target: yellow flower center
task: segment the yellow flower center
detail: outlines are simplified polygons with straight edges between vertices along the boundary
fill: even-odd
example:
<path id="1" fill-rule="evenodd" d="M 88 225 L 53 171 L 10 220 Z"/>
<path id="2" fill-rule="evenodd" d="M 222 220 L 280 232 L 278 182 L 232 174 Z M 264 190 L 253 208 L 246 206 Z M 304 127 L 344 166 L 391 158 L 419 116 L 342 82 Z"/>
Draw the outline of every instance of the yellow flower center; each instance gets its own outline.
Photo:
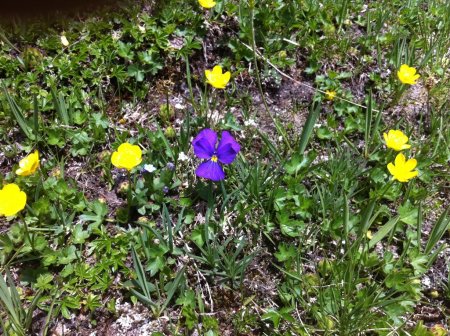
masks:
<path id="1" fill-rule="evenodd" d="M 215 155 L 214 154 L 211 158 L 212 163 L 213 162 L 217 162 L 218 161 L 218 157 Z"/>

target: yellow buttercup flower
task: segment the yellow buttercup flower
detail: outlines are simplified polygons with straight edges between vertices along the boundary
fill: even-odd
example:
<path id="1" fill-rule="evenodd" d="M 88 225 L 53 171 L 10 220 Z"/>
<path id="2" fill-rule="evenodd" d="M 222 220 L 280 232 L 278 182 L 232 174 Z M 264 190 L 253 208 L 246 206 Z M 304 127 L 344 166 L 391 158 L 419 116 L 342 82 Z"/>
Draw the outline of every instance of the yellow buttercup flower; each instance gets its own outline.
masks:
<path id="1" fill-rule="evenodd" d="M 400 152 L 395 159 L 395 165 L 392 163 L 388 163 L 387 167 L 392 176 L 394 180 L 398 180 L 400 182 L 407 182 L 418 175 L 418 171 L 414 170 L 417 165 L 417 160 L 413 159 L 406 160 L 405 156 Z"/>
<path id="2" fill-rule="evenodd" d="M 326 99 L 327 99 L 331 101 L 334 100 L 334 99 L 336 95 L 336 91 L 332 90 L 327 90 L 325 91 Z"/>
<path id="3" fill-rule="evenodd" d="M 205 70 L 205 75 L 208 83 L 214 87 L 220 89 L 224 89 L 230 80 L 231 74 L 229 71 L 222 73 L 222 67 L 218 65 L 217 65 L 211 70 Z"/>
<path id="4" fill-rule="evenodd" d="M 389 132 L 387 133 L 383 133 L 383 136 L 387 147 L 392 149 L 396 151 L 400 151 L 406 149 L 408 149 L 412 146 L 408 144 L 407 143 L 409 139 L 408 138 L 402 131 L 398 130 L 389 130 Z"/>
<path id="5" fill-rule="evenodd" d="M 27 197 L 25 192 L 21 191 L 19 187 L 15 184 L 6 184 L 0 191 L 0 216 L 12 216 L 16 214 L 20 211 L 24 209 L 26 203 Z"/>
<path id="6" fill-rule="evenodd" d="M 406 64 L 402 64 L 398 72 L 397 71 L 397 75 L 400 81 L 404 84 L 408 84 L 413 85 L 417 83 L 417 81 L 420 77 L 420 75 L 415 73 L 417 72 L 415 68 L 414 67 L 410 67 Z"/>
<path id="7" fill-rule="evenodd" d="M 198 0 L 199 4 L 204 8 L 210 9 L 211 8 L 215 6 L 216 4 L 216 2 L 212 0 Z"/>
<path id="8" fill-rule="evenodd" d="M 28 176 L 33 174 L 38 169 L 40 164 L 39 157 L 39 153 L 36 149 L 33 153 L 20 160 L 19 165 L 19 169 L 16 170 L 16 174 L 20 176 Z"/>
<path id="9" fill-rule="evenodd" d="M 114 166 L 120 169 L 126 169 L 130 171 L 132 169 L 138 165 L 142 162 L 142 152 L 139 146 L 128 143 L 124 143 L 119 146 L 117 151 L 112 153 L 111 161 Z"/>

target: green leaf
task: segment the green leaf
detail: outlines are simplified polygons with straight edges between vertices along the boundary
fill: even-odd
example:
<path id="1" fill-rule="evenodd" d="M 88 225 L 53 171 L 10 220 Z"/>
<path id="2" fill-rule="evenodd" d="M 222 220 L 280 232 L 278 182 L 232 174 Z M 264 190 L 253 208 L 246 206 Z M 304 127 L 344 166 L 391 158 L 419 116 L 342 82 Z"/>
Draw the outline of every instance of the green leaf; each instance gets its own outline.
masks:
<path id="1" fill-rule="evenodd" d="M 53 281 L 54 277 L 53 275 L 49 273 L 45 273 L 38 276 L 35 286 L 38 289 L 45 290 L 49 290 L 53 287 L 51 283 Z"/>
<path id="2" fill-rule="evenodd" d="M 300 139 L 298 153 L 303 155 L 308 144 L 315 125 L 320 113 L 321 107 L 320 103 L 316 103 L 312 105 L 311 106 L 307 119 L 303 128 L 302 133 Z"/>
<path id="3" fill-rule="evenodd" d="M 29 139 L 33 140 L 35 139 L 35 135 L 33 134 L 33 130 L 29 125 L 24 116 L 22 110 L 17 103 L 12 97 L 9 93 L 3 82 L 2 83 L 2 89 L 10 107 L 11 112 L 13 116 L 19 125 L 23 132 Z"/>
<path id="4" fill-rule="evenodd" d="M 204 240 L 203 233 L 204 231 L 202 227 L 198 226 L 192 231 L 192 232 L 190 236 L 189 235 L 189 239 L 195 243 L 198 247 L 202 247 L 203 246 L 205 242 Z"/>
<path id="5" fill-rule="evenodd" d="M 296 248 L 294 246 L 285 244 L 280 244 L 278 247 L 279 252 L 277 252 L 274 254 L 277 259 L 279 262 L 283 262 L 290 259 L 295 257 L 297 254 Z"/>
<path id="6" fill-rule="evenodd" d="M 89 231 L 85 230 L 83 230 L 83 228 L 82 224 L 77 224 L 74 228 L 72 233 L 73 237 L 73 243 L 76 244 L 83 244 L 85 241 L 90 235 Z"/>
<path id="7" fill-rule="evenodd" d="M 58 259 L 58 263 L 64 265 L 68 264 L 77 258 L 76 247 L 73 245 L 69 245 L 71 246 L 66 247 L 62 250 L 60 252 Z"/>
<path id="8" fill-rule="evenodd" d="M 408 202 L 407 202 L 403 205 L 401 205 L 398 209 L 399 216 L 401 221 L 409 225 L 415 225 L 417 222 L 417 209 L 414 207 Z"/>
<path id="9" fill-rule="evenodd" d="M 150 275 L 153 276 L 157 273 L 164 268 L 165 264 L 165 258 L 161 256 L 158 256 L 150 262 L 146 269 L 146 271 L 150 271 Z"/>
<path id="10" fill-rule="evenodd" d="M 308 168 L 312 162 L 313 162 L 317 155 L 315 152 L 310 152 L 308 153 L 303 155 L 301 154 L 295 153 L 289 161 L 287 161 L 284 167 L 287 173 L 291 175 L 293 175 L 297 174 L 300 170 Z"/>
<path id="11" fill-rule="evenodd" d="M 431 232 L 425 248 L 424 254 L 429 254 L 432 250 L 438 243 L 448 228 L 450 223 L 449 210 L 450 212 L 450 205 L 441 215 L 436 223 L 433 228 Z"/>
<path id="12" fill-rule="evenodd" d="M 145 72 L 139 68 L 139 66 L 135 64 L 133 64 L 129 66 L 127 72 L 129 76 L 134 76 L 137 82 L 141 82 L 144 80 L 145 76 Z"/>

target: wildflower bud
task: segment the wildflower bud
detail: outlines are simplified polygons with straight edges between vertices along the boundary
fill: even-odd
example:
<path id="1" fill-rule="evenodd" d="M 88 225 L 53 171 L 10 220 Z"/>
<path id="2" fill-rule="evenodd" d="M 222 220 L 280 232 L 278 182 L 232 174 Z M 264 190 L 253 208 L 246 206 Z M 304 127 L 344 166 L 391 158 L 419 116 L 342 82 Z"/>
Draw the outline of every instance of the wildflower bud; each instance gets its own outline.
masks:
<path id="1" fill-rule="evenodd" d="M 282 59 L 286 59 L 287 56 L 287 52 L 285 50 L 281 50 L 279 53 L 279 57 Z"/>
<path id="2" fill-rule="evenodd" d="M 54 168 L 50 173 L 51 176 L 58 178 L 61 176 L 61 172 L 59 168 Z"/>
<path id="3" fill-rule="evenodd" d="M 325 330 L 329 330 L 334 329 L 335 325 L 335 324 L 332 318 L 328 316 L 325 316 L 323 320 L 319 323 L 321 327 L 325 329 Z"/>
<path id="4" fill-rule="evenodd" d="M 69 42 L 66 36 L 65 35 L 61 35 L 60 38 L 62 45 L 66 47 L 69 46 Z"/>
<path id="5" fill-rule="evenodd" d="M 166 166 L 168 170 L 169 170 L 173 171 L 175 168 L 175 167 L 174 163 L 170 162 L 168 162 Z"/>
<path id="6" fill-rule="evenodd" d="M 176 133 L 173 127 L 171 126 L 170 126 L 166 128 L 164 133 L 167 138 L 172 139 L 176 137 Z"/>
<path id="7" fill-rule="evenodd" d="M 325 259 L 323 259 L 319 261 L 318 265 L 318 269 L 319 273 L 323 276 L 329 274 L 332 268 L 332 264 L 329 260 Z"/>
<path id="8" fill-rule="evenodd" d="M 109 159 L 110 155 L 111 157 L 111 152 L 106 150 L 102 151 L 98 154 L 98 158 L 101 162 L 102 161 L 106 159 Z"/>
<path id="9" fill-rule="evenodd" d="M 439 324 L 435 324 L 430 330 L 433 336 L 444 336 L 448 335 L 448 332 L 444 326 Z"/>
<path id="10" fill-rule="evenodd" d="M 334 25 L 330 24 L 325 24 L 323 28 L 323 31 L 326 36 L 331 36 L 335 34 L 335 29 Z"/>
<path id="11" fill-rule="evenodd" d="M 429 294 L 431 298 L 434 298 L 435 299 L 439 297 L 439 292 L 436 290 L 432 290 Z"/>
<path id="12" fill-rule="evenodd" d="M 105 204 L 106 203 L 106 199 L 102 197 L 99 197 L 98 200 L 100 203 Z"/>
<path id="13" fill-rule="evenodd" d="M 169 192 L 169 188 L 166 186 L 165 185 L 162 189 L 163 193 L 166 194 Z"/>
<path id="14" fill-rule="evenodd" d="M 129 186 L 129 182 L 127 181 L 123 181 L 125 182 L 121 182 L 118 187 L 118 194 L 125 195 L 127 194 Z"/>
<path id="15" fill-rule="evenodd" d="M 137 221 L 138 223 L 143 224 L 148 223 L 150 221 L 148 217 L 144 216 L 142 216 L 138 218 Z"/>
<path id="16" fill-rule="evenodd" d="M 174 116 L 175 115 L 174 110 L 172 106 L 167 104 L 164 104 L 160 106 L 159 116 L 162 122 L 165 123 L 169 122 Z"/>

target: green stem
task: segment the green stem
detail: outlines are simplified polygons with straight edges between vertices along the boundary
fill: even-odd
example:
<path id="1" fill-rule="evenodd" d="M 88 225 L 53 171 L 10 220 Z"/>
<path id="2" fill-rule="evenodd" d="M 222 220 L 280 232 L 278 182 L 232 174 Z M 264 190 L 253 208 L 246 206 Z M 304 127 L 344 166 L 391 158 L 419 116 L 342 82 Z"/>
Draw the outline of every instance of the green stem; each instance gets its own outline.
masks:
<path id="1" fill-rule="evenodd" d="M 378 195 L 378 199 L 381 199 L 391 187 L 395 181 L 394 179 L 391 179 L 385 186 L 381 191 L 382 192 Z"/>
<path id="2" fill-rule="evenodd" d="M 25 232 L 27 238 L 30 244 L 33 251 L 35 250 L 34 245 L 34 239 L 31 238 L 30 232 L 27 224 L 25 220 L 25 219 L 22 214 L 19 214 L 19 216 L 24 224 Z"/>
<path id="3" fill-rule="evenodd" d="M 395 95 L 392 100 L 389 104 L 388 107 L 392 107 L 396 105 L 407 88 L 406 85 L 402 84 L 400 88 L 400 89 L 397 90 Z"/>
<path id="4" fill-rule="evenodd" d="M 190 68 L 189 59 L 188 55 L 185 55 L 186 71 L 187 83 L 188 85 L 191 102 L 192 105 L 195 111 L 198 113 L 198 109 L 196 104 L 195 102 L 193 90 L 192 85 Z"/>
<path id="5" fill-rule="evenodd" d="M 128 179 L 129 183 L 127 193 L 127 222 L 129 223 L 131 216 L 131 212 L 132 194 L 132 181 L 130 171 L 128 171 Z"/>

